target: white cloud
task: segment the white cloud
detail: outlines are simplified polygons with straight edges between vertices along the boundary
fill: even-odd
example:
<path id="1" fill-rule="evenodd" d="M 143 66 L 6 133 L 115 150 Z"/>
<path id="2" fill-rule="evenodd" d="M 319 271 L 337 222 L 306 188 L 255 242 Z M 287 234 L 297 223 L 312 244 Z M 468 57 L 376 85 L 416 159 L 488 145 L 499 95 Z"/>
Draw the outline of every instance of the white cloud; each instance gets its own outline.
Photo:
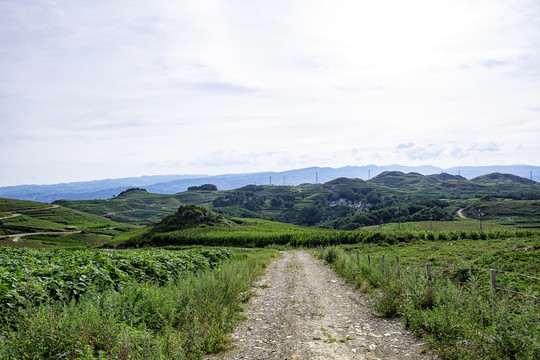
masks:
<path id="1" fill-rule="evenodd" d="M 73 165 L 66 170 L 66 161 L 92 168 L 89 177 L 139 175 L 145 172 L 159 173 L 159 163 L 167 173 L 275 170 L 316 165 L 343 165 L 365 163 L 432 163 L 441 167 L 479 163 L 538 163 L 540 76 L 540 6 L 533 0 L 430 1 L 426 0 L 363 2 L 348 0 L 338 2 L 303 0 L 265 2 L 227 1 L 106 1 L 35 1 L 0 2 L 0 99 L 0 151 L 11 155 L 0 160 L 3 169 L 22 169 L 2 178 L 4 184 L 23 183 L 30 169 L 46 161 L 49 172 L 43 171 L 42 181 L 68 181 L 74 177 Z"/>

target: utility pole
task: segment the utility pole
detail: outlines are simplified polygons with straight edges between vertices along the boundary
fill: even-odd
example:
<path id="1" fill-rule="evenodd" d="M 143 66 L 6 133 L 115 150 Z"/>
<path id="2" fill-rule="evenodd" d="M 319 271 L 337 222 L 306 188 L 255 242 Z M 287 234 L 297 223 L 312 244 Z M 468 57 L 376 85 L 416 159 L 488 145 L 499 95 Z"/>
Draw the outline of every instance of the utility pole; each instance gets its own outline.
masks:
<path id="1" fill-rule="evenodd" d="M 283 184 L 285 187 L 286 182 L 285 184 L 285 175 L 283 178 Z"/>
<path id="2" fill-rule="evenodd" d="M 272 184 L 272 178 L 273 177 L 269 176 L 269 182 L 271 186 Z"/>
<path id="3" fill-rule="evenodd" d="M 368 180 L 371 178 L 370 171 L 368 168 Z"/>
<path id="4" fill-rule="evenodd" d="M 318 173 L 316 173 L 316 183 L 318 183 Z"/>
<path id="5" fill-rule="evenodd" d="M 479 212 L 480 229 L 481 233 L 482 231 L 482 218 L 484 214 L 485 213 Z"/>

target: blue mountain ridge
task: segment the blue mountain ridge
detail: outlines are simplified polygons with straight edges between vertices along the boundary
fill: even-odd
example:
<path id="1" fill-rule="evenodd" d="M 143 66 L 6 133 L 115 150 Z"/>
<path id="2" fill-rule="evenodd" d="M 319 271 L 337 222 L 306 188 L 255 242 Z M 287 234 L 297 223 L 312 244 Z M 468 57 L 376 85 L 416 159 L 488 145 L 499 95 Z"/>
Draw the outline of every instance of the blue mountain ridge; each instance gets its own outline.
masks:
<path id="1" fill-rule="evenodd" d="M 337 168 L 327 167 L 313 167 L 277 172 L 263 172 L 236 174 L 210 175 L 160 175 L 86 181 L 45 185 L 24 185 L 0 187 L 0 197 L 43 202 L 51 202 L 61 199 L 75 200 L 102 199 L 110 198 L 129 188 L 136 187 L 143 187 L 148 191 L 154 193 L 172 194 L 184 191 L 191 186 L 198 186 L 210 183 L 215 185 L 221 190 L 235 189 L 249 184 L 264 185 L 270 184 L 277 185 L 298 185 L 304 183 L 324 183 L 340 177 L 355 178 L 368 180 L 386 171 L 414 172 L 426 175 L 445 173 L 453 175 L 460 175 L 468 179 L 497 172 L 519 176 L 527 179 L 531 178 L 537 182 L 540 177 L 540 166 L 523 165 L 466 166 L 444 169 L 430 165 L 418 166 L 386 165 L 388 166 L 366 165 L 367 166 L 349 166 Z"/>

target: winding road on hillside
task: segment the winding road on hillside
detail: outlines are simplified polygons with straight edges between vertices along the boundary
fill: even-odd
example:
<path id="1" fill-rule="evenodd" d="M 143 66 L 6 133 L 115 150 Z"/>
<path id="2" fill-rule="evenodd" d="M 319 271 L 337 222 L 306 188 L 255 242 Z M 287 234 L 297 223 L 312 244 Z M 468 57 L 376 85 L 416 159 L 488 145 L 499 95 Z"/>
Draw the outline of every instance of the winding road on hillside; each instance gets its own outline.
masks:
<path id="1" fill-rule="evenodd" d="M 421 354 L 422 344 L 407 331 L 399 320 L 376 318 L 370 310 L 369 302 L 359 291 L 355 290 L 320 260 L 315 260 L 307 251 L 285 251 L 279 260 L 274 261 L 255 285 L 253 290 L 254 295 L 250 300 L 244 314 L 248 319 L 241 323 L 232 336 L 233 340 L 230 351 L 209 356 L 205 359 L 278 359 L 282 360 L 325 359 L 435 359 L 433 355 Z"/>
<path id="2" fill-rule="evenodd" d="M 28 233 L 24 233 L 5 235 L 0 236 L 0 238 L 10 238 L 14 242 L 18 242 L 21 237 L 35 235 L 57 235 L 61 236 L 70 235 L 78 233 L 80 233 L 83 231 L 52 231 L 48 232 L 40 232 Z"/>
<path id="3" fill-rule="evenodd" d="M 71 231 L 67 232 L 61 231 L 51 231 L 49 232 L 42 232 L 26 233 L 22 233 L 6 235 L 1 235 L 0 238 L 10 238 L 14 242 L 18 242 L 21 237 L 35 235 L 69 235 L 77 233 L 81 233 L 81 231 Z M 53 205 L 49 207 L 20 210 L 16 213 L 14 212 L 10 212 L 9 215 L 5 216 L 0 219 L 6 219 L 21 216 L 23 212 L 28 212 L 40 210 L 44 210 L 58 208 L 60 205 Z"/>
<path id="4" fill-rule="evenodd" d="M 466 209 L 459 209 L 457 213 L 460 218 L 467 219 L 472 219 L 464 215 L 464 210 Z"/>

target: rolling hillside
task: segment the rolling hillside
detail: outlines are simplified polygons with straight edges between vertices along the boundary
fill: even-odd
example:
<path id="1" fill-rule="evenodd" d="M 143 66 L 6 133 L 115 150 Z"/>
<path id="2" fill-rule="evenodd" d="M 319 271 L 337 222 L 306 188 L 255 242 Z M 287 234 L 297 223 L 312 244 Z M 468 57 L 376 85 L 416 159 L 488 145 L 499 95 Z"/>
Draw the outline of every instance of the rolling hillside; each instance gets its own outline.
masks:
<path id="1" fill-rule="evenodd" d="M 297 186 L 249 185 L 233 190 L 193 190 L 172 194 L 155 194 L 139 188 L 130 189 L 108 200 L 61 200 L 53 203 L 108 218 L 115 221 L 136 224 L 148 224 L 156 222 L 173 213 L 183 204 L 202 205 L 229 216 L 259 218 L 301 225 L 349 229 L 389 222 L 437 220 L 452 220 L 459 208 L 469 205 L 468 199 L 490 196 L 518 201 L 540 199 L 540 185 L 536 183 L 527 183 L 526 179 L 510 177 L 500 174 L 489 175 L 490 182 L 467 180 L 460 176 L 445 174 L 425 175 L 392 171 L 382 173 L 370 180 L 340 178 L 321 184 L 302 184 Z"/>
<path id="2" fill-rule="evenodd" d="M 54 246 L 73 247 L 98 245 L 107 241 L 113 236 L 134 228 L 132 226 L 115 222 L 109 219 L 96 215 L 79 211 L 58 205 L 52 205 L 43 203 L 0 198 L 0 244 L 11 246 L 39 247 Z"/>

